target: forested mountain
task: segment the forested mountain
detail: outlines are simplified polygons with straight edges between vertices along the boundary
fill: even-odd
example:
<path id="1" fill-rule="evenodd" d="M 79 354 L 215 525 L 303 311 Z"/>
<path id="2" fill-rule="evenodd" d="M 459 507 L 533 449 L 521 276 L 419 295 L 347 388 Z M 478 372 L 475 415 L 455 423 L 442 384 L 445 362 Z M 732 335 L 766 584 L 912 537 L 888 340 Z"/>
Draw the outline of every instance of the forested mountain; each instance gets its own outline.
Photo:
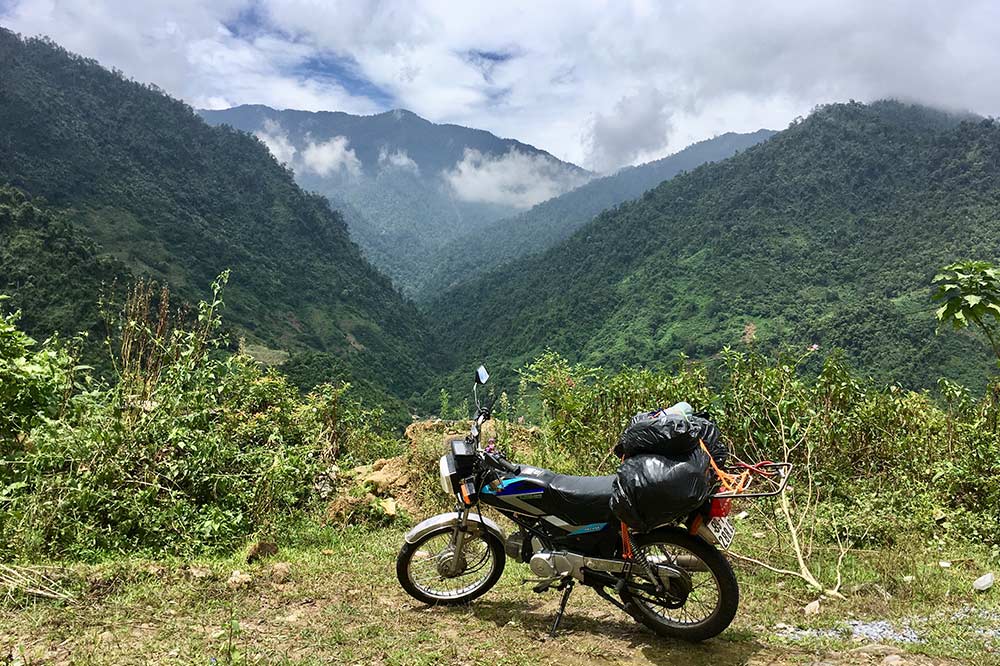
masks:
<path id="1" fill-rule="evenodd" d="M 123 269 L 169 283 L 175 292 L 190 302 L 205 296 L 213 279 L 226 268 L 233 272 L 226 294 L 226 319 L 251 343 L 293 352 L 307 350 L 328 355 L 327 366 L 340 368 L 350 376 L 386 387 L 402 399 L 424 388 L 437 355 L 418 312 L 395 291 L 388 278 L 370 266 L 350 239 L 345 224 L 321 196 L 305 194 L 259 140 L 230 128 L 210 126 L 186 105 L 149 86 L 130 81 L 45 40 L 25 39 L 0 29 L 0 181 L 45 202 L 49 222 L 26 222 L 15 230 L 10 220 L 23 218 L 24 213 L 5 213 L 0 271 L 18 303 L 32 302 L 32 332 L 42 336 L 48 329 L 77 330 L 91 327 L 89 305 L 98 299 L 95 285 Z M 72 222 L 73 230 L 62 229 L 55 220 Z M 43 316 L 39 311 L 51 297 L 51 307 Z M 24 204 L 13 202 L 7 208 L 23 208 Z"/>
<path id="2" fill-rule="evenodd" d="M 775 133 L 771 130 L 762 129 L 748 134 L 729 133 L 694 144 L 670 156 L 634 167 L 627 167 L 611 175 L 593 180 L 572 191 L 539 204 L 520 214 L 497 221 L 482 229 L 451 242 L 438 250 L 424 279 L 417 287 L 418 300 L 430 300 L 442 291 L 516 258 L 542 252 L 564 240 L 599 213 L 640 196 L 646 191 L 684 171 L 690 170 L 705 163 L 722 160 L 765 140 Z M 474 260 L 470 260 L 469 250 L 472 246 L 477 248 Z"/>
<path id="3" fill-rule="evenodd" d="M 128 271 L 123 263 L 111 257 L 101 255 L 99 248 L 64 219 L 30 201 L 19 190 L 0 184 L 0 275 L 0 295 L 7 295 L 10 300 L 0 304 L 0 311 L 21 311 L 20 326 L 42 339 L 56 333 L 67 339 L 86 332 L 86 355 L 88 362 L 99 362 L 106 330 L 99 315 L 98 295 L 113 296 L 114 280 L 128 281 Z"/>
<path id="4" fill-rule="evenodd" d="M 706 165 L 668 181 L 637 200 L 603 214 L 549 252 L 513 262 L 442 295 L 431 307 L 431 318 L 445 342 L 467 363 L 482 359 L 514 367 L 549 347 L 571 358 L 613 366 L 630 363 L 651 366 L 672 362 L 680 352 L 703 359 L 745 338 L 760 346 L 787 344 L 804 351 L 811 345 L 843 348 L 849 361 L 865 372 L 912 386 L 929 386 L 944 376 L 982 387 L 991 363 L 987 349 L 970 336 L 936 336 L 928 283 L 940 265 L 965 257 L 995 259 L 1000 245 L 1000 124 L 993 120 L 963 117 L 889 101 L 866 105 L 852 103 L 825 106 L 765 142 L 723 162 Z"/>
<path id="5" fill-rule="evenodd" d="M 488 132 L 454 125 L 434 124 L 404 109 L 368 116 L 357 116 L 339 112 L 310 112 L 253 105 L 221 110 L 198 112 L 211 124 L 225 124 L 254 134 L 266 143 L 279 160 L 292 168 L 299 185 L 328 197 L 335 209 L 343 209 L 351 233 L 371 260 L 410 294 L 433 266 L 432 252 L 447 242 L 584 183 L 592 174 L 529 145 L 495 136 Z"/>

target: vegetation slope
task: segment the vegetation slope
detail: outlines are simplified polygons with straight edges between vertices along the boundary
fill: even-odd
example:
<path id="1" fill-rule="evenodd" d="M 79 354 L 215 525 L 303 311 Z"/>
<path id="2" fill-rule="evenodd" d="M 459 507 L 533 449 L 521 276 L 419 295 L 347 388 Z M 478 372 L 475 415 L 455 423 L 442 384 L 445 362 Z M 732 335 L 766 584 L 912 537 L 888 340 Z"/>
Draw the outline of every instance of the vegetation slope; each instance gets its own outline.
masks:
<path id="1" fill-rule="evenodd" d="M 935 269 L 959 257 L 994 257 L 1000 236 L 1000 123 L 960 117 L 890 101 L 866 105 L 856 103 L 827 105 L 765 142 L 723 162 L 703 166 L 647 192 L 642 198 L 604 213 L 549 252 L 510 263 L 441 295 L 429 308 L 442 340 L 466 364 L 483 359 L 516 367 L 548 348 L 595 365 L 663 365 L 682 353 L 690 357 L 709 357 L 743 337 L 766 348 L 781 343 L 842 348 L 853 366 L 878 378 L 923 388 L 946 376 L 982 388 L 991 362 L 986 347 L 968 337 L 935 337 L 929 286 Z"/>
<path id="2" fill-rule="evenodd" d="M 540 253 L 566 239 L 601 212 L 641 196 L 644 192 L 679 174 L 709 162 L 720 161 L 767 139 L 775 132 L 763 129 L 752 133 L 743 134 L 730 132 L 714 138 L 696 143 L 670 156 L 634 167 L 627 167 L 611 175 L 596 179 L 560 196 L 541 203 L 518 215 L 497 221 L 482 229 L 449 243 L 437 251 L 417 294 L 418 300 L 431 300 L 442 291 L 467 281 L 500 265 L 521 257 Z M 470 257 L 470 248 L 476 249 Z"/>
<path id="3" fill-rule="evenodd" d="M 45 40 L 27 39 L 0 29 L 0 181 L 46 201 L 53 214 L 72 223 L 94 256 L 112 258 L 133 273 L 169 283 L 178 296 L 193 302 L 223 270 L 232 269 L 227 318 L 250 343 L 293 352 L 307 350 L 325 355 L 324 367 L 386 387 L 394 395 L 405 398 L 427 383 L 436 355 L 418 311 L 395 291 L 388 279 L 369 265 L 349 238 L 344 222 L 320 196 L 305 194 L 256 138 L 229 128 L 208 126 L 191 108 L 152 87 L 128 80 L 90 60 L 73 55 Z M 109 280 L 120 271 L 109 263 L 92 262 L 86 270 L 95 280 L 81 283 L 69 264 L 60 265 L 58 248 L 35 243 L 39 252 L 55 251 L 42 260 L 38 252 L 6 251 L 1 272 L 8 276 L 49 268 L 44 278 L 12 284 L 14 297 L 65 304 L 69 295 L 94 304 L 100 294 L 91 292 L 97 279 Z M 91 321 L 68 308 L 55 308 L 30 331 L 43 337 L 53 330 L 87 329 Z"/>

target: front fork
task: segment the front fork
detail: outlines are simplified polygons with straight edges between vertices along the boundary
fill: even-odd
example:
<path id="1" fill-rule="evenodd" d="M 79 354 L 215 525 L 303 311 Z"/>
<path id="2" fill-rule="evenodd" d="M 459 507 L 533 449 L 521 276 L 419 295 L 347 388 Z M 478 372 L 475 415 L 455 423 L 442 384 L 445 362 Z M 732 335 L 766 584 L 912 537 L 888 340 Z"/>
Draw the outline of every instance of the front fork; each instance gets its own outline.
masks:
<path id="1" fill-rule="evenodd" d="M 462 560 L 461 555 L 467 533 L 468 517 L 472 507 L 460 505 L 456 508 L 459 514 L 459 520 L 453 531 L 452 540 L 452 551 L 451 574 L 456 577 L 461 571 Z"/>

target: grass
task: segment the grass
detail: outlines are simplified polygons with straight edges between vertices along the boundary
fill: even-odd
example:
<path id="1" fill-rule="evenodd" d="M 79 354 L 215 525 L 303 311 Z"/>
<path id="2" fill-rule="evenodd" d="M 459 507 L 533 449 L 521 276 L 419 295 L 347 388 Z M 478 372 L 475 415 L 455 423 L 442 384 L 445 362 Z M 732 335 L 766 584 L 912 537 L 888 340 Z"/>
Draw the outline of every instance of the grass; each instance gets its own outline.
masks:
<path id="1" fill-rule="evenodd" d="M 247 565 L 240 556 L 195 562 L 120 560 L 97 565 L 72 565 L 61 574 L 60 583 L 77 598 L 71 604 L 8 596 L 0 608 L 0 647 L 8 653 L 6 664 L 194 664 L 436 664 L 501 663 L 508 665 L 547 663 L 562 664 L 806 664 L 824 661 L 834 664 L 876 664 L 888 653 L 903 654 L 909 663 L 1000 663 L 1000 640 L 975 633 L 993 627 L 983 612 L 1000 613 L 1000 590 L 975 596 L 970 583 L 989 556 L 975 550 L 949 553 L 954 566 L 941 570 L 938 551 L 901 548 L 888 553 L 860 553 L 849 561 L 851 577 L 860 580 L 882 575 L 882 589 L 863 584 L 843 602 L 822 601 L 820 614 L 806 618 L 801 608 L 816 597 L 792 580 L 739 564 L 737 570 L 744 593 L 736 623 L 718 639 L 696 646 L 658 639 L 584 587 L 575 591 L 560 634 L 553 640 L 546 637 L 558 600 L 556 593 L 537 595 L 518 583 L 527 568 L 511 561 L 499 586 L 468 608 L 426 608 L 406 596 L 395 581 L 394 560 L 404 527 L 331 529 L 312 524 L 296 532 L 293 545 L 283 547 L 275 559 Z M 926 639 L 921 644 L 873 647 L 849 639 L 841 621 L 851 619 L 887 620 L 899 627 L 909 623 Z M 814 636 L 792 639 L 774 626 L 780 623 L 817 631 Z M 235 568 L 250 575 L 250 585 L 233 590 L 226 582 Z M 274 578 L 276 561 L 291 563 L 290 579 Z M 885 571 L 915 578 L 904 585 Z"/>

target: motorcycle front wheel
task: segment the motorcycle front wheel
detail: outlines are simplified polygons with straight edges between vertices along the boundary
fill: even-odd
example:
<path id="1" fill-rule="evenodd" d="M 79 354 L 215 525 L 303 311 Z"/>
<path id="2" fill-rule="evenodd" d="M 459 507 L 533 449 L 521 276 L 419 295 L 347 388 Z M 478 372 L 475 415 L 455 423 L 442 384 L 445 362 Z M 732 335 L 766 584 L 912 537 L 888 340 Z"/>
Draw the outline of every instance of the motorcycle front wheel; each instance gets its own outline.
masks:
<path id="1" fill-rule="evenodd" d="M 702 539 L 677 530 L 659 530 L 648 534 L 632 537 L 633 550 L 640 550 L 647 560 L 655 566 L 660 563 L 683 569 L 689 577 L 689 581 L 678 587 L 680 596 L 656 594 L 648 589 L 648 576 L 636 572 L 632 580 L 642 585 L 643 589 L 632 585 L 622 592 L 622 599 L 629 613 L 638 621 L 659 635 L 690 641 L 702 641 L 718 635 L 728 627 L 734 618 L 739 604 L 739 587 L 730 564 L 720 551 Z"/>
<path id="2" fill-rule="evenodd" d="M 396 568 L 398 580 L 405 591 L 417 600 L 427 604 L 454 605 L 467 603 L 484 594 L 496 584 L 502 574 L 506 561 L 506 556 L 503 545 L 499 538 L 486 530 L 480 530 L 477 535 L 467 534 L 460 553 L 456 553 L 453 544 L 454 527 L 446 526 L 433 531 L 414 543 L 404 543 L 397 558 Z M 459 566 L 457 572 L 451 567 L 457 557 Z"/>

